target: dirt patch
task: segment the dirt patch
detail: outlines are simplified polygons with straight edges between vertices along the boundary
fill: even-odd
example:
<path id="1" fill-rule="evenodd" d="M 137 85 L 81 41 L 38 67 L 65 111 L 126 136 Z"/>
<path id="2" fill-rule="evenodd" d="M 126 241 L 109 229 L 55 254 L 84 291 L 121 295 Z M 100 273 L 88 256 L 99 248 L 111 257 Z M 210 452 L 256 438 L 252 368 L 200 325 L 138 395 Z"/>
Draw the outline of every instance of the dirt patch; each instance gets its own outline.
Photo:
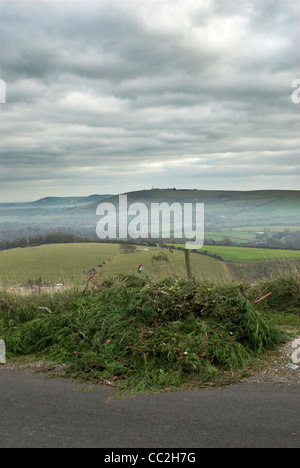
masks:
<path id="1" fill-rule="evenodd" d="M 50 361 L 44 359 L 38 360 L 36 356 L 27 356 L 25 357 L 17 358 L 4 364 L 0 365 L 0 373 L 2 369 L 3 370 L 20 371 L 20 370 L 25 371 L 30 371 L 36 373 L 43 373 L 47 374 L 50 373 L 54 375 L 60 375 L 66 370 L 67 366 L 66 364 L 56 364 Z"/>
<path id="2" fill-rule="evenodd" d="M 293 345 L 294 341 L 300 338 L 300 334 L 292 340 L 280 346 L 273 352 L 268 354 L 264 359 L 260 369 L 254 371 L 252 376 L 245 380 L 250 383 L 254 382 L 261 383 L 277 383 L 279 384 L 300 383 L 300 364 L 294 363 L 292 359 L 292 356 L 296 349 Z"/>

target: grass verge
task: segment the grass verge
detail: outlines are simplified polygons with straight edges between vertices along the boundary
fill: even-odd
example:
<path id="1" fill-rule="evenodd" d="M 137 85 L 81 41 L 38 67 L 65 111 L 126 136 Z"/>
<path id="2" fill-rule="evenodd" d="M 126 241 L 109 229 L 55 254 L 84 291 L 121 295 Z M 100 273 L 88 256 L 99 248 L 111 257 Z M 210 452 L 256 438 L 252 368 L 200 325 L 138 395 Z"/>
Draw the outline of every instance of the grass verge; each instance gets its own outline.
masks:
<path id="1" fill-rule="evenodd" d="M 172 278 L 153 283 L 137 277 L 123 275 L 106 280 L 100 287 L 84 291 L 77 289 L 60 293 L 21 297 L 1 291 L 0 304 L 0 338 L 5 340 L 9 358 L 37 353 L 57 363 L 67 363 L 65 375 L 76 380 L 98 383 L 107 383 L 126 393 L 153 392 L 167 389 L 188 388 L 220 384 L 246 375 L 248 365 L 290 337 L 276 323 L 279 314 L 288 313 L 295 318 L 294 325 L 299 322 L 300 275 L 282 278 L 253 285 L 242 283 L 235 285 L 223 285 Z M 260 301 L 268 292 L 273 292 L 264 300 Z"/>

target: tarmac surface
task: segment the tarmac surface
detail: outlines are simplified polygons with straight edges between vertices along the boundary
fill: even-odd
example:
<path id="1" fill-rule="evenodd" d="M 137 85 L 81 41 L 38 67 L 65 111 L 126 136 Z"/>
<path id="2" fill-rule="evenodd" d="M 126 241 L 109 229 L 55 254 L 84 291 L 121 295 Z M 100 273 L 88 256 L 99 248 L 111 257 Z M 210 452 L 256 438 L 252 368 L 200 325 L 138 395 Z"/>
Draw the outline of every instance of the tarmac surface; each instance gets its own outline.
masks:
<path id="1" fill-rule="evenodd" d="M 48 379 L 44 374 L 38 374 L 22 370 L 12 370 L 0 369 L 0 448 L 127 448 L 165 449 L 204 448 L 300 448 L 299 397 L 299 383 L 295 380 L 262 382 L 251 379 L 230 386 L 213 389 L 203 389 L 142 395 L 124 399 L 113 399 L 115 389 L 110 387 L 100 386 L 88 391 L 89 387 L 61 378 Z"/>

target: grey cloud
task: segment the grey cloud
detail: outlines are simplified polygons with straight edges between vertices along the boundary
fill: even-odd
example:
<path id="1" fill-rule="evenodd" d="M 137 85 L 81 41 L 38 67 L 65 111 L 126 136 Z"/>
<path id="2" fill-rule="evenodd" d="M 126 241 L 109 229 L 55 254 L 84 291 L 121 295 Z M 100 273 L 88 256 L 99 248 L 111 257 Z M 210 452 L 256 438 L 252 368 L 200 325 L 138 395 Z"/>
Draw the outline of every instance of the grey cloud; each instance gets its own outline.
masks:
<path id="1" fill-rule="evenodd" d="M 221 179 L 231 187 L 235 176 L 240 189 L 240 177 L 249 177 L 249 188 L 253 185 L 253 176 L 269 177 L 262 161 L 268 161 L 270 174 L 278 182 L 282 173 L 280 187 L 290 188 L 290 174 L 296 168 L 297 120 L 298 109 L 291 101 L 291 83 L 297 72 L 297 1 L 227 1 L 216 0 L 199 4 L 190 1 L 162 2 L 71 2 L 3 2 L 1 16 L 1 69 L 7 85 L 7 102 L 1 115 L 1 161 L 4 166 L 3 180 L 12 183 L 15 169 L 19 181 L 35 180 L 38 186 L 42 180 L 62 181 L 83 186 L 86 179 L 86 193 L 98 191 L 96 181 L 104 173 L 106 191 L 116 192 L 121 187 L 142 188 L 141 184 L 152 186 L 156 179 L 174 185 L 189 186 L 191 180 L 205 178 L 218 189 Z M 165 167 L 150 166 L 143 172 L 140 165 L 186 159 L 186 165 Z M 162 7 L 169 6 L 175 17 L 170 22 Z M 203 157 L 204 162 L 189 164 L 188 157 Z M 211 155 L 231 153 L 228 157 L 221 158 Z M 267 150 L 274 153 L 272 157 L 266 157 Z"/>

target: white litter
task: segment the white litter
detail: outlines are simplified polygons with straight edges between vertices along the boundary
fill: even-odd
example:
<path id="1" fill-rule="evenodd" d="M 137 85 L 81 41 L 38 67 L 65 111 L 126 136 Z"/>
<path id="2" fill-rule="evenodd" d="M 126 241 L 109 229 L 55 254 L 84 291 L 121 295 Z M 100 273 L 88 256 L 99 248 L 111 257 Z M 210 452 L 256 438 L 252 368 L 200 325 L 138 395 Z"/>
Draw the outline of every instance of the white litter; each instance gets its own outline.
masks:
<path id="1" fill-rule="evenodd" d="M 38 307 L 38 309 L 42 310 L 46 310 L 48 313 L 52 314 L 52 311 L 47 307 Z"/>

